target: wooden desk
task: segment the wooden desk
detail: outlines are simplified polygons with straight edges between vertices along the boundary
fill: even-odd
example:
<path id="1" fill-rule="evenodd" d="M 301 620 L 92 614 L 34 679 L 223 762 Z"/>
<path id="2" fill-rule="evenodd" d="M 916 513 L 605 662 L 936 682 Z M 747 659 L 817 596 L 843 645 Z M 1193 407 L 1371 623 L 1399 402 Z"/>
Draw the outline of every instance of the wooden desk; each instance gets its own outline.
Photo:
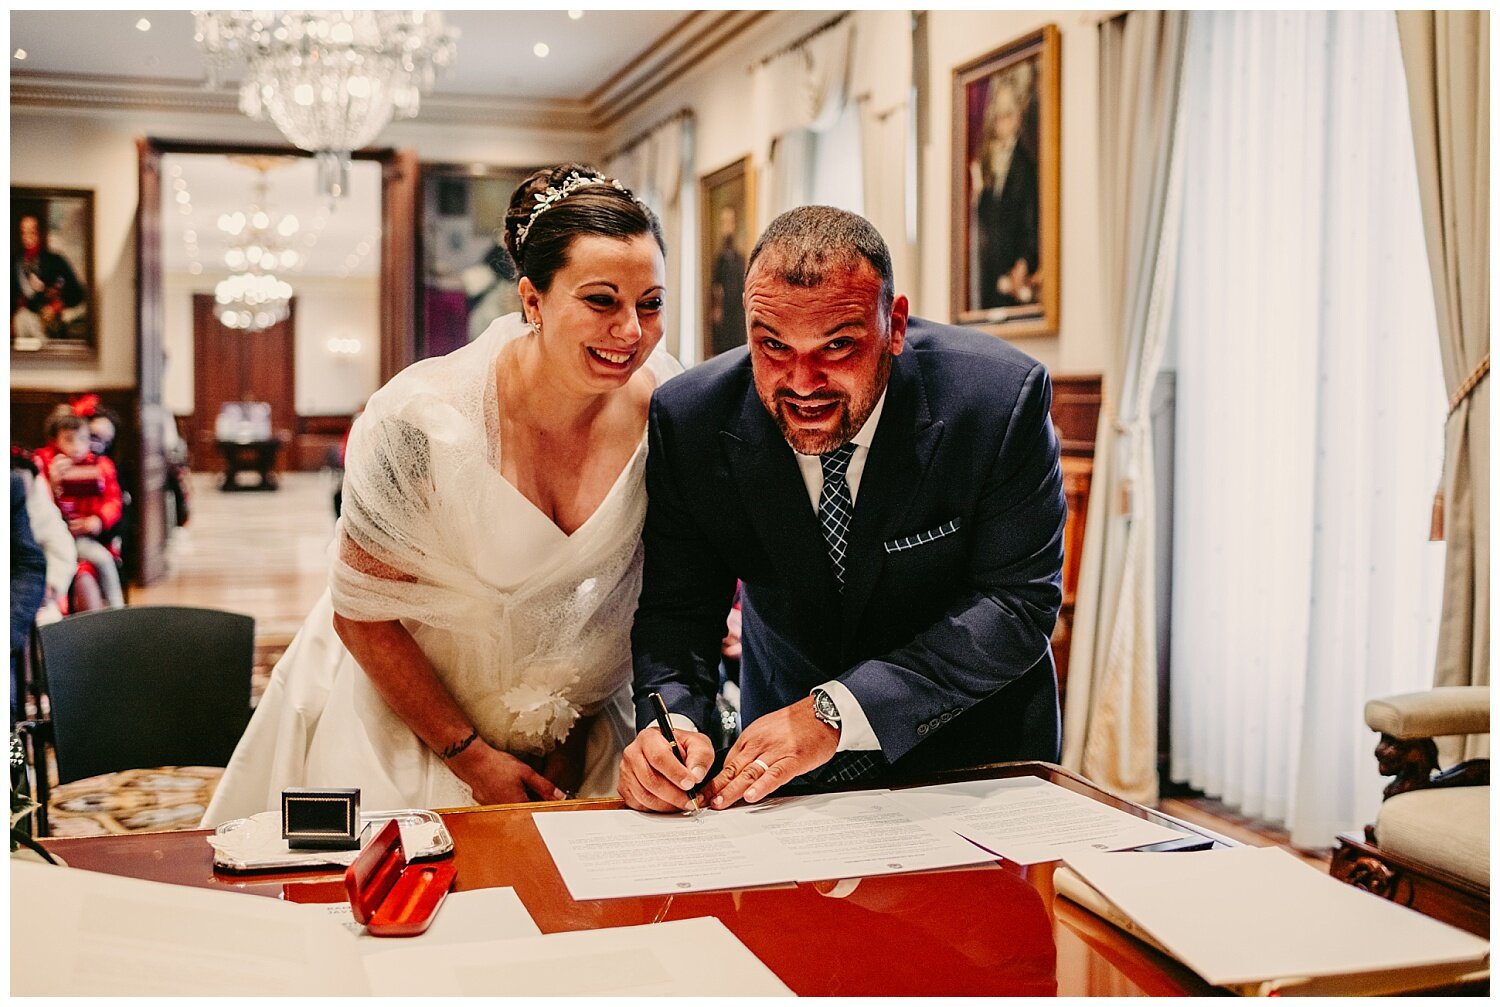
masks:
<path id="1" fill-rule="evenodd" d="M 571 899 L 532 821 L 532 811 L 555 813 L 621 806 L 619 801 L 585 801 L 453 811 L 444 816 L 456 846 L 457 890 L 512 886 L 544 933 L 715 915 L 798 995 L 1142 995 L 1206 994 L 1214 991 L 1184 967 L 1053 893 L 1054 863 L 1023 867 L 1008 863 L 866 879 L 718 892 L 577 902 Z M 232 889 L 299 902 L 343 901 L 342 875 L 215 875 L 204 831 L 43 840 L 74 867 L 193 886 Z M 1061 768 L 1025 762 L 946 776 L 942 780 L 1034 775 L 1188 834 L 1192 831 L 1109 796 Z M 730 996 L 734 989 L 708 991 Z"/>

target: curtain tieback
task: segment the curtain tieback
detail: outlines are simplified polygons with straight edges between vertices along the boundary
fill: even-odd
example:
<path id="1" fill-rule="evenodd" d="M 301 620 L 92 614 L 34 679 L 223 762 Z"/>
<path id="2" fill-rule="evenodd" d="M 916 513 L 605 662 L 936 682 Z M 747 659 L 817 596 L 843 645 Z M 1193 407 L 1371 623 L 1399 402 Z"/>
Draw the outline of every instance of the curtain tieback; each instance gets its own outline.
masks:
<path id="1" fill-rule="evenodd" d="M 1471 373 L 1454 393 L 1450 400 L 1446 419 L 1450 419 L 1459 406 L 1471 395 L 1481 381 L 1488 375 L 1490 368 L 1490 356 L 1487 351 Z M 1429 541 L 1443 541 L 1445 536 L 1444 495 L 1441 483 L 1434 496 L 1430 526 Z"/>
<path id="2" fill-rule="evenodd" d="M 1490 356 L 1487 351 L 1472 372 L 1454 393 L 1449 402 L 1448 417 L 1450 417 L 1473 392 L 1477 386 L 1487 375 L 1490 369 Z"/>

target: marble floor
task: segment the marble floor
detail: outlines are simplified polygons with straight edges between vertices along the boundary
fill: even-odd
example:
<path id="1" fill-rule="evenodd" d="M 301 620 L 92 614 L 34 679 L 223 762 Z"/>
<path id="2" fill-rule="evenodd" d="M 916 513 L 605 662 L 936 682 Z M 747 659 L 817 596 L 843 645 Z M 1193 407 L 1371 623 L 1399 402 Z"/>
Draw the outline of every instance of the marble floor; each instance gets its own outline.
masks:
<path id="1" fill-rule="evenodd" d="M 259 641 L 289 640 L 326 586 L 328 554 L 335 527 L 332 477 L 323 473 L 286 473 L 275 491 L 220 492 L 215 475 L 194 473 L 189 522 L 174 532 L 169 545 L 169 574 L 150 586 L 132 588 L 128 600 L 131 605 L 183 604 L 238 612 L 255 617 Z"/>

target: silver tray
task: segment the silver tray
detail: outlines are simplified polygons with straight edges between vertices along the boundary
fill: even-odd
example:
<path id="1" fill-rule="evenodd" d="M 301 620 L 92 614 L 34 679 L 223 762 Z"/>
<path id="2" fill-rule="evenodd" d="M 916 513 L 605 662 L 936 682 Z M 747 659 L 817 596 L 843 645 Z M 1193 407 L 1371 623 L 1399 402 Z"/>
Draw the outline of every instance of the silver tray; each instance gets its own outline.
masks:
<path id="1" fill-rule="evenodd" d="M 438 830 L 435 842 L 423 848 L 404 850 L 408 862 L 433 859 L 449 854 L 454 848 L 452 838 L 438 813 L 423 809 L 394 810 L 361 812 L 361 849 L 389 820 L 396 820 L 402 825 L 436 824 Z M 232 871 L 265 871 L 320 867 L 327 868 L 347 865 L 359 851 L 332 851 L 312 850 L 253 860 L 239 860 L 226 857 L 221 851 L 214 849 L 214 868 Z M 222 824 L 215 829 L 215 835 L 223 835 L 245 826 L 249 819 L 235 819 Z"/>

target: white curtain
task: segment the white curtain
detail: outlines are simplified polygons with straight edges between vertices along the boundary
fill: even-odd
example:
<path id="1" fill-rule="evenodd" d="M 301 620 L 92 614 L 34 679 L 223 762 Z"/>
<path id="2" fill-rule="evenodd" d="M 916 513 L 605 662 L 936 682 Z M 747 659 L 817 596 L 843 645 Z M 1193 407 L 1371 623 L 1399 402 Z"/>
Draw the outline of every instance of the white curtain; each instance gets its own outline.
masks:
<path id="1" fill-rule="evenodd" d="M 757 66 L 753 74 L 752 91 L 757 123 L 756 135 L 764 138 L 766 153 L 758 194 L 758 230 L 787 209 L 808 203 L 812 197 L 817 142 L 815 134 L 826 133 L 839 123 L 847 105 L 854 23 L 851 17 L 846 18 L 805 42 Z"/>
<path id="2" fill-rule="evenodd" d="M 1412 141 L 1394 17 L 1390 12 L 1194 14 L 1186 73 L 1184 230 L 1174 331 L 1178 360 L 1171 692 L 1172 775 L 1252 816 L 1287 823 L 1294 845 L 1318 848 L 1375 817 L 1382 785 L 1361 713 L 1366 699 L 1428 686 L 1441 594 L 1442 546 L 1428 542 L 1430 497 L 1440 475 L 1445 401 L 1434 344 L 1436 323 L 1427 276 Z"/>
<path id="3" fill-rule="evenodd" d="M 868 94 L 858 102 L 862 181 L 862 213 L 885 238 L 891 253 L 897 292 L 915 292 L 916 277 L 912 270 L 912 239 L 908 232 L 908 153 L 912 147 L 909 141 L 911 130 L 909 103 L 906 99 L 887 109 L 877 108 L 874 96 Z"/>

